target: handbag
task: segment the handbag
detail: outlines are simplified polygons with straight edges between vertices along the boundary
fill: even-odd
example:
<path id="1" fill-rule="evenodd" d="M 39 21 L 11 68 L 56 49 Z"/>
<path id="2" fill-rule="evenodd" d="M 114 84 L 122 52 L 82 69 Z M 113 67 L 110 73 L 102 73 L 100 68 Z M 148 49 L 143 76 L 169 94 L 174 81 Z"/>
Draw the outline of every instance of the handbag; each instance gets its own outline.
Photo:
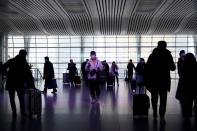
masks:
<path id="1" fill-rule="evenodd" d="M 51 80 L 45 83 L 45 87 L 47 87 L 49 89 L 57 88 L 58 87 L 57 84 L 56 79 L 51 79 Z"/>

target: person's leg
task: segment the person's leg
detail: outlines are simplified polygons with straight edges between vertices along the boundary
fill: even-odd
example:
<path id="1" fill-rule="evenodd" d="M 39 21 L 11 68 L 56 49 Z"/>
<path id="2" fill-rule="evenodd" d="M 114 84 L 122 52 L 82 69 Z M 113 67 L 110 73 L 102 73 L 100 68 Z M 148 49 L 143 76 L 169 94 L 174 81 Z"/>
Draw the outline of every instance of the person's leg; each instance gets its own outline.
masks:
<path id="1" fill-rule="evenodd" d="M 25 115 L 25 107 L 24 96 L 24 92 L 22 91 L 17 91 L 17 93 L 19 100 L 20 105 L 21 115 Z"/>
<path id="2" fill-rule="evenodd" d="M 194 104 L 194 114 L 196 122 L 197 122 L 197 97 L 195 97 Z"/>
<path id="3" fill-rule="evenodd" d="M 151 100 L 153 111 L 153 117 L 156 118 L 157 118 L 157 110 L 158 96 L 158 92 L 156 90 L 152 90 L 154 91 L 151 91 Z"/>
<path id="4" fill-rule="evenodd" d="M 95 89 L 97 98 L 98 100 L 100 96 L 100 91 L 99 82 L 95 81 L 94 84 Z"/>
<path id="5" fill-rule="evenodd" d="M 9 93 L 9 97 L 12 110 L 13 114 L 15 115 L 16 114 L 16 110 L 15 97 L 15 90 L 9 90 L 8 93 Z"/>
<path id="6" fill-rule="evenodd" d="M 160 98 L 160 102 L 159 113 L 161 118 L 163 118 L 165 114 L 166 110 L 167 100 L 167 90 L 161 90 L 163 91 L 159 91 Z"/>
<path id="7" fill-rule="evenodd" d="M 117 86 L 118 85 L 119 87 L 119 82 L 118 75 L 116 75 Z"/>
<path id="8" fill-rule="evenodd" d="M 96 97 L 95 94 L 94 84 L 93 80 L 89 80 L 89 85 L 88 83 L 89 86 L 90 94 L 92 98 L 92 102 L 94 102 Z"/>
<path id="9" fill-rule="evenodd" d="M 112 76 L 113 82 L 113 86 L 115 86 L 115 76 Z"/>
<path id="10" fill-rule="evenodd" d="M 48 86 L 47 88 L 49 81 L 48 79 L 45 79 L 44 89 L 43 92 L 47 92 L 47 91 Z"/>
<path id="11" fill-rule="evenodd" d="M 192 115 L 192 106 L 191 102 L 186 101 L 188 102 L 181 101 L 180 105 L 181 103 L 182 114 L 183 118 L 185 118 L 186 119 L 191 117 Z M 191 107 L 190 108 L 190 106 L 191 106 Z"/>

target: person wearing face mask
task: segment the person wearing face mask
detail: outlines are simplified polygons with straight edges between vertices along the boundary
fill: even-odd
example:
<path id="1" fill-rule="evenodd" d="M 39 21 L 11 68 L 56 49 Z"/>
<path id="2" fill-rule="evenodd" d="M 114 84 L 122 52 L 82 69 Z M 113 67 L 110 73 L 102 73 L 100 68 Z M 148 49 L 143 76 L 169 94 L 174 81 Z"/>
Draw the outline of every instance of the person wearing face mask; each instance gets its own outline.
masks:
<path id="1" fill-rule="evenodd" d="M 99 98 L 100 94 L 99 82 L 98 79 L 99 79 L 98 77 L 99 71 L 103 70 L 103 66 L 101 62 L 100 62 L 96 56 L 96 52 L 95 51 L 91 51 L 90 53 L 90 57 L 91 57 L 90 59 L 87 63 L 85 67 L 85 69 L 88 73 L 88 85 L 90 90 L 90 94 L 92 98 L 92 102 L 91 103 L 93 104 L 98 103 Z"/>

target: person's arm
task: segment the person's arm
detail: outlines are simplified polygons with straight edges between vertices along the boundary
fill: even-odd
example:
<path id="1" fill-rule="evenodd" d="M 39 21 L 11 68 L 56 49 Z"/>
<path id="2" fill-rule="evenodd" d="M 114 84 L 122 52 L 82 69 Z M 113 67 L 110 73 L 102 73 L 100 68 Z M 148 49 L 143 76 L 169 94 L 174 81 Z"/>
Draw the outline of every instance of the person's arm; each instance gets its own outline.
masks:
<path id="1" fill-rule="evenodd" d="M 98 70 L 101 71 L 103 70 L 103 65 L 99 60 L 98 62 Z"/>
<path id="2" fill-rule="evenodd" d="M 133 65 L 134 70 L 136 70 L 136 68 L 134 64 Z"/>
<path id="3" fill-rule="evenodd" d="M 51 77 L 54 78 L 55 78 L 54 67 L 53 69 L 53 64 L 51 62 Z"/>
<path id="4" fill-rule="evenodd" d="M 90 71 L 90 66 L 91 66 L 90 62 L 87 62 L 85 67 L 85 71 Z"/>
<path id="5" fill-rule="evenodd" d="M 178 70 L 178 74 L 180 78 L 181 75 L 181 64 L 180 60 L 178 60 L 177 64 Z"/>
<path id="6" fill-rule="evenodd" d="M 43 79 L 46 79 L 46 63 L 44 64 L 43 75 Z"/>
<path id="7" fill-rule="evenodd" d="M 169 60 L 170 64 L 169 62 L 170 69 L 171 71 L 175 71 L 176 67 L 174 62 L 173 59 L 172 55 L 170 53 Z"/>
<path id="8" fill-rule="evenodd" d="M 67 71 L 68 70 L 70 70 L 70 63 L 68 63 Z"/>
<path id="9" fill-rule="evenodd" d="M 9 60 L 5 63 L 4 63 L 2 67 L 3 69 L 2 70 L 2 74 L 3 76 L 7 76 L 7 72 L 12 60 L 11 58 L 10 60 Z"/>

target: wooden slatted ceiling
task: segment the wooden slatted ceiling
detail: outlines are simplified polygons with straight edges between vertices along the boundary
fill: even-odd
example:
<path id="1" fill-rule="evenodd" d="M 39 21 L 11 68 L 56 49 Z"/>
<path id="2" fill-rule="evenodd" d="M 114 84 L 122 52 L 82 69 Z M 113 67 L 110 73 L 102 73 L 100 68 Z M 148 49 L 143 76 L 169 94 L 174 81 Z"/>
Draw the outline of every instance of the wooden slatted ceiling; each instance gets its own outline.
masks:
<path id="1" fill-rule="evenodd" d="M 10 0 L 6 1 L 4 0 L 0 2 L 0 32 L 5 32 L 9 34 L 24 35 L 94 35 L 138 35 L 142 34 L 146 35 L 157 34 L 197 34 L 197 0 L 14 0 Z"/>

